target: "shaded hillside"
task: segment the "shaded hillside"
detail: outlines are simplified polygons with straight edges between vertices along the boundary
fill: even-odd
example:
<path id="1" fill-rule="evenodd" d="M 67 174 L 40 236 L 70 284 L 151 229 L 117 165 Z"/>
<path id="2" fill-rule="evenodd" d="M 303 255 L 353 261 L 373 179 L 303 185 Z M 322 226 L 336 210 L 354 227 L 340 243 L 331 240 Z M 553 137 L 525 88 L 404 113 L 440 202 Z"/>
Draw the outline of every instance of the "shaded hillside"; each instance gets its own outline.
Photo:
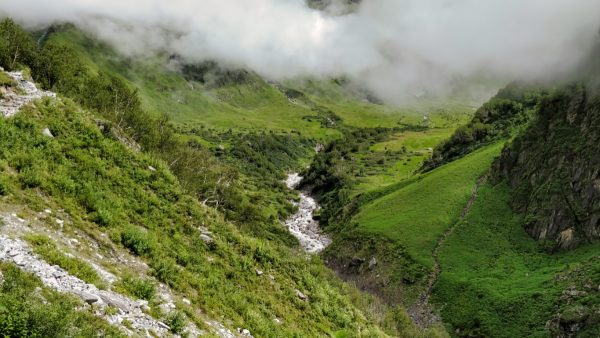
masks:
<path id="1" fill-rule="evenodd" d="M 494 173 L 497 180 L 507 179 L 513 190 L 512 206 L 516 211 L 526 213 L 527 217 L 525 227 L 528 233 L 538 240 L 546 240 L 554 242 L 561 248 L 570 248 L 600 238 L 600 166 L 600 97 L 597 90 L 584 85 L 573 85 L 555 93 L 541 103 L 536 119 L 529 129 L 520 135 L 504 150 L 500 159 L 495 163 Z"/>
<path id="2" fill-rule="evenodd" d="M 541 101 L 536 112 L 536 117 L 527 130 L 523 131 L 503 152 L 501 158 L 494 164 L 494 176 L 497 181 L 506 180 L 513 190 L 512 206 L 515 211 L 526 214 L 525 228 L 530 235 L 539 240 L 547 242 L 549 247 L 572 248 L 584 243 L 592 242 L 600 238 L 600 164 L 600 63 L 600 43 L 597 43 L 594 49 L 576 74 L 577 80 L 559 89 L 554 90 L 552 94 Z"/>

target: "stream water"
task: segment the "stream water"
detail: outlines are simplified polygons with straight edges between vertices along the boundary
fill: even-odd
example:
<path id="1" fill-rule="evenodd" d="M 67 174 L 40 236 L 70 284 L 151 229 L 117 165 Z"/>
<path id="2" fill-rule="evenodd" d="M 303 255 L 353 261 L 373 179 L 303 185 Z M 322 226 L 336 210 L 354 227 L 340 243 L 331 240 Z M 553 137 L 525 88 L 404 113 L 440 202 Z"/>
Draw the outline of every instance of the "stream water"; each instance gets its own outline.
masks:
<path id="1" fill-rule="evenodd" d="M 298 206 L 298 211 L 284 222 L 291 234 L 299 240 L 300 244 L 307 253 L 315 254 L 323 250 L 331 243 L 331 239 L 321 232 L 318 221 L 313 219 L 314 212 L 320 208 L 314 198 L 310 196 L 309 191 L 303 190 L 299 194 L 300 200 L 293 203 Z M 303 178 L 296 173 L 288 174 L 286 181 L 286 185 L 291 189 L 295 189 Z"/>

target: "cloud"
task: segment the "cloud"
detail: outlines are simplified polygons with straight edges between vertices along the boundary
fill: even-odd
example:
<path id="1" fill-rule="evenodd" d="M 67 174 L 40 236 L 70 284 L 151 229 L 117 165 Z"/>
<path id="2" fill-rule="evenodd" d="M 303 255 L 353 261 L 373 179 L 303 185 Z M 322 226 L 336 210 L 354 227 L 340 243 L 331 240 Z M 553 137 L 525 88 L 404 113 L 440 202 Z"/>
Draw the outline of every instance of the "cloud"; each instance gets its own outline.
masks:
<path id="1" fill-rule="evenodd" d="M 177 53 L 189 61 L 216 59 L 226 64 L 251 69 L 270 79 L 277 80 L 300 76 L 334 76 L 345 75 L 364 84 L 382 98 L 392 102 L 399 102 L 419 91 L 442 93 L 462 79 L 476 77 L 529 78 L 545 76 L 569 69 L 587 53 L 600 25 L 600 1 L 592 0 L 365 0 L 350 14 L 340 15 L 339 1 L 334 1 L 336 8 L 327 12 L 310 9 L 303 0 L 141 0 L 21 0 L 0 2 L 0 11 L 31 27 L 68 21 L 112 44 L 123 53 L 132 56 L 144 56 L 161 51 Z"/>

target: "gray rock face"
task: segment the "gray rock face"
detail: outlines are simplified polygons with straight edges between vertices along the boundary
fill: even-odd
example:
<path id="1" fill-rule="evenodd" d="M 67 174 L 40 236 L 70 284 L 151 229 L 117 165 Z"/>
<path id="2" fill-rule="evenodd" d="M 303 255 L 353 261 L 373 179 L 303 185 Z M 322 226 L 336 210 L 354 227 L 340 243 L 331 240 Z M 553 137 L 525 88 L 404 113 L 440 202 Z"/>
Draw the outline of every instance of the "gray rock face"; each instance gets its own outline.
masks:
<path id="1" fill-rule="evenodd" d="M 56 97 L 55 93 L 39 90 L 34 83 L 26 80 L 21 72 L 8 72 L 7 74 L 14 79 L 20 90 L 25 94 L 18 93 L 13 90 L 6 92 L 3 99 L 0 99 L 0 114 L 6 117 L 10 117 L 17 113 L 21 108 L 35 100 L 45 97 Z"/>
<path id="2" fill-rule="evenodd" d="M 557 247 L 565 249 L 573 248 L 583 243 L 600 240 L 600 152 L 598 146 L 600 142 L 600 96 L 590 88 L 563 88 L 562 93 L 539 104 L 537 120 L 508 146 L 494 165 L 493 172 L 496 181 L 506 180 L 513 189 L 512 200 L 513 209 L 527 215 L 528 222 L 525 226 L 526 231 L 535 239 L 555 242 Z"/>
<path id="3" fill-rule="evenodd" d="M 377 264 L 378 263 L 376 258 L 374 256 L 369 262 L 369 263 L 368 267 L 371 271 Z"/>
<path id="4" fill-rule="evenodd" d="M 111 291 L 99 290 L 96 286 L 87 283 L 69 274 L 60 267 L 46 263 L 35 255 L 24 241 L 17 239 L 12 239 L 0 234 L 0 260 L 12 262 L 18 265 L 24 270 L 33 274 L 40 278 L 45 285 L 59 292 L 75 294 L 88 304 L 95 304 L 102 310 L 109 306 L 114 306 L 120 310 L 118 314 L 102 316 L 111 324 L 118 325 L 126 320 L 131 324 L 131 328 L 140 333 L 153 332 L 160 336 L 168 335 L 168 331 L 161 323 L 143 312 L 136 305 L 136 301 Z"/>
<path id="5" fill-rule="evenodd" d="M 90 304 L 90 305 L 99 301 L 100 300 L 98 296 L 92 294 L 84 291 L 82 291 L 79 295 L 86 303 Z"/>
<path id="6" fill-rule="evenodd" d="M 43 129 L 42 134 L 45 136 L 52 138 L 54 138 L 54 136 L 48 128 L 44 128 L 46 129 Z"/>
<path id="7" fill-rule="evenodd" d="M 297 297 L 300 299 L 305 301 L 308 300 L 308 296 L 307 296 L 299 290 L 296 289 L 295 292 Z"/>

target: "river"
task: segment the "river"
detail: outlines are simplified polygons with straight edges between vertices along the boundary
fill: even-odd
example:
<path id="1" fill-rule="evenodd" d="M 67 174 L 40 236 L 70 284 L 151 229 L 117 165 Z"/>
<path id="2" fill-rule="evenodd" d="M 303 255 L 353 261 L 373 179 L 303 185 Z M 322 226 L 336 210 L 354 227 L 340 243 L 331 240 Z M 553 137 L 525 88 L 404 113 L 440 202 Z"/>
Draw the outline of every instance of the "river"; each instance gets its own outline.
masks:
<path id="1" fill-rule="evenodd" d="M 284 222 L 292 235 L 298 239 L 302 247 L 307 253 L 314 254 L 318 253 L 325 249 L 332 241 L 327 235 L 323 234 L 319 226 L 319 222 L 313 219 L 314 212 L 320 208 L 316 201 L 306 189 L 299 192 L 300 201 L 293 203 L 298 206 L 298 211 Z M 286 185 L 291 189 L 296 189 L 303 178 L 296 173 L 291 173 L 286 180 Z"/>

